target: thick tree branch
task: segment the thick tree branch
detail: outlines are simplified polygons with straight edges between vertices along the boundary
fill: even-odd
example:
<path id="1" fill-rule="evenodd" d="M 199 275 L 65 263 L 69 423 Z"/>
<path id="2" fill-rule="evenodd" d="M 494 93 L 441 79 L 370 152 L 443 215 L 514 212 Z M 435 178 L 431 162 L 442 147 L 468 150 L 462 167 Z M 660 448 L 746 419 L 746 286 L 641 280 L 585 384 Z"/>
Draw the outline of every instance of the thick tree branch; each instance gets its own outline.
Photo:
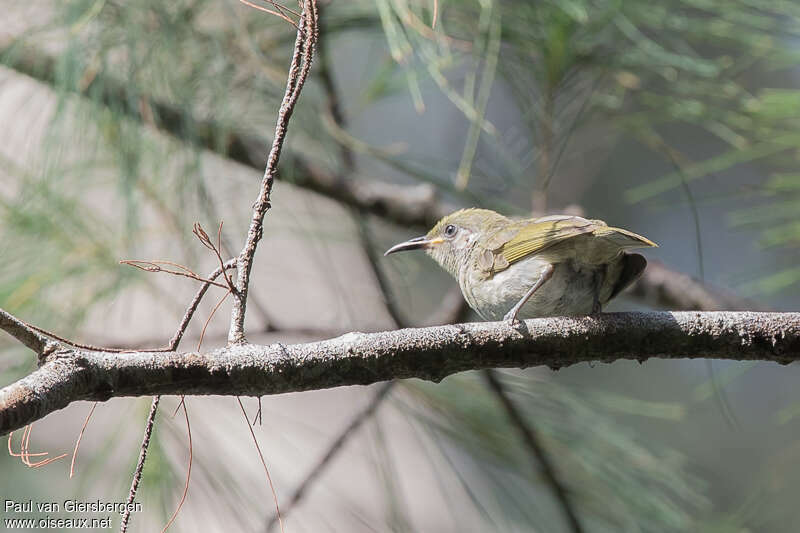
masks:
<path id="1" fill-rule="evenodd" d="M 738 360 L 761 360 L 788 363 L 800 358 L 800 313 L 708 312 L 613 313 L 590 317 L 559 317 L 528 320 L 513 328 L 504 322 L 464 324 L 366 334 L 352 333 L 326 341 L 292 345 L 234 345 L 208 353 L 148 352 L 116 353 L 61 349 L 47 356 L 38 370 L 0 391 L 0 434 L 19 428 L 79 400 L 106 400 L 112 397 L 169 394 L 212 394 L 257 396 L 415 377 L 437 381 L 455 372 L 481 368 L 545 366 L 557 368 L 581 362 L 628 359 L 705 357 Z"/>

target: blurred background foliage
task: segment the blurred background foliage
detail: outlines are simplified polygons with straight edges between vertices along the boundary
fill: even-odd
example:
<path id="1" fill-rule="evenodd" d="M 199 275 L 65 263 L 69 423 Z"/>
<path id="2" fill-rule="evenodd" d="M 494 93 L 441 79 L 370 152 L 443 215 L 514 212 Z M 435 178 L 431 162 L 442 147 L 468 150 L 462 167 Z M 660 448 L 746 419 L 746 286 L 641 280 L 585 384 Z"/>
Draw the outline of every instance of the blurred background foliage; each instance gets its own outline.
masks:
<path id="1" fill-rule="evenodd" d="M 515 215 L 577 209 L 646 235 L 662 245 L 651 257 L 775 309 L 796 309 L 800 285 L 800 164 L 799 5 L 781 0 L 539 0 L 374 0 L 322 3 L 320 52 L 292 122 L 280 177 L 302 185 L 310 164 L 349 181 L 432 185 L 446 202 L 487 206 Z M 264 161 L 295 33 L 289 22 L 229 0 L 156 1 L 70 0 L 58 3 L 0 4 L 10 17 L 0 36 L 0 63 L 6 66 L 0 91 L 7 136 L 18 127 L 15 121 L 47 121 L 33 148 L 23 134 L 0 152 L 0 306 L 46 328 L 80 332 L 92 312 L 131 289 L 178 309 L 185 299 L 158 288 L 150 276 L 118 266 L 119 259 L 149 255 L 154 234 L 188 265 L 201 260 L 188 228 L 196 218 L 214 228 L 230 202 L 246 220 L 251 199 L 219 172 L 211 178 L 225 193 L 199 177 L 209 151 L 240 163 L 255 152 Z M 712 379 L 697 362 L 654 362 L 505 373 L 503 382 L 543 441 L 588 531 L 790 531 L 800 517 L 791 497 L 799 479 L 796 369 L 728 362 Z M 352 502 L 315 520 L 313 496 L 293 518 L 295 530 L 342 530 L 342 520 L 359 517 L 350 530 L 569 531 L 548 485 L 492 395 L 477 375 L 465 374 L 435 384 L 404 383 L 357 437 L 370 443 L 387 508 L 376 515 Z M 376 265 L 401 322 L 418 323 L 435 308 L 452 282 L 423 257 L 410 256 Z M 314 248 L 320 268 L 333 259 L 325 243 L 349 239 L 377 250 L 422 228 L 401 227 L 384 218 L 353 209 L 340 215 L 371 230 L 359 235 L 334 222 L 322 232 L 301 232 L 296 218 L 267 217 L 266 233 L 283 233 Z M 184 459 L 168 450 L 182 447 L 180 422 L 164 418 L 154 443 L 141 493 L 155 528 L 166 521 L 182 485 Z M 103 479 L 110 499 L 123 500 L 135 456 L 143 403 L 137 403 L 134 427 L 107 430 L 82 479 Z M 31 473 L 3 456 L 2 493 L 79 496 L 87 488 L 66 487 L 60 473 Z M 264 511 L 235 517 L 240 479 L 215 458 L 203 464 L 209 475 L 193 482 L 190 492 L 215 493 L 243 528 L 257 530 Z M 448 528 L 404 500 L 415 468 L 433 470 L 439 486 L 431 487 L 452 511 Z M 25 352 L 3 339 L 2 381 L 6 384 L 35 366 Z M 45 105 L 9 89 L 11 75 L 28 75 L 57 95 Z M 397 453 L 395 430 L 418 434 L 415 452 Z M 311 464 L 319 451 L 290 447 L 289 464 Z M 363 279 L 328 279 L 338 299 Z M 356 302 L 343 305 L 348 329 L 362 328 Z M 119 342 L 134 344 L 152 338 L 132 325 Z M 323 450 L 340 428 L 328 427 L 313 436 Z M 229 250 L 237 250 L 243 233 L 225 229 Z M 304 411 L 299 420 L 282 420 L 279 428 L 289 441 Z M 291 328 L 313 330 L 314 315 Z M 408 421 L 400 430 L 385 421 L 394 416 Z M 288 494 L 295 478 L 288 476 L 278 492 Z M 635 301 L 622 302 L 615 309 L 641 308 Z M 279 182 L 273 202 L 280 205 L 283 193 Z M 226 445 L 250 450 L 247 440 Z M 24 147 L 36 156 L 17 157 Z"/>

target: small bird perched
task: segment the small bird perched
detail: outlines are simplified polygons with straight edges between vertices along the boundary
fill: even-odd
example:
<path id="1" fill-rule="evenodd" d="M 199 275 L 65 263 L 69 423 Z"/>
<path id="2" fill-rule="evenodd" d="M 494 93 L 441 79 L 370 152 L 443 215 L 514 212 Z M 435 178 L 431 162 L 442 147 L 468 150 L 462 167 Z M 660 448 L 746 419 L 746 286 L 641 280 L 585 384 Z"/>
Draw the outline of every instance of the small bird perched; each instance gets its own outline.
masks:
<path id="1" fill-rule="evenodd" d="M 423 249 L 458 280 L 463 295 L 468 304 L 485 320 L 511 320 L 549 316 L 598 314 L 604 305 L 639 277 L 648 263 L 642 255 L 626 252 L 631 249 L 658 246 L 647 238 L 623 229 L 610 227 L 603 221 L 586 219 L 578 216 L 556 215 L 515 221 L 490 210 L 471 208 L 457 211 L 441 219 L 427 234 L 393 246 L 384 255 L 406 250 Z"/>

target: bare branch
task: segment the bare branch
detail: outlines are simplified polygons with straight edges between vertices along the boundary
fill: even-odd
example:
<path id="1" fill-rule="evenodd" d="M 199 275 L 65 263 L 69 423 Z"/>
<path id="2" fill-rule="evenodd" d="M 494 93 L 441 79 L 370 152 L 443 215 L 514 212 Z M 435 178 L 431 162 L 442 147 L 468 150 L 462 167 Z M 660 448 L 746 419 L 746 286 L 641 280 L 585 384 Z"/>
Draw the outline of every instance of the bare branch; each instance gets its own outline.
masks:
<path id="1" fill-rule="evenodd" d="M 126 507 L 121 519 L 120 533 L 126 533 L 130 517 L 130 509 L 136 495 L 141 478 L 151 437 L 156 415 L 161 397 L 157 395 L 153 397 L 147 421 L 145 427 L 142 444 L 141 444 L 139 457 L 135 471 L 133 476 Z"/>
<path id="2" fill-rule="evenodd" d="M 238 273 L 235 297 L 232 309 L 230 329 L 228 339 L 229 343 L 245 343 L 244 323 L 251 268 L 257 245 L 263 234 L 263 219 L 270 206 L 270 199 L 273 182 L 278 169 L 278 163 L 292 113 L 310 69 L 317 37 L 317 27 L 318 17 L 316 0 L 304 0 L 302 13 L 300 19 L 284 97 L 278 115 L 275 132 L 263 177 L 259 196 L 254 206 L 253 215 L 245 244 L 239 256 L 237 264 Z"/>
<path id="3" fill-rule="evenodd" d="M 195 280 L 214 285 L 221 288 L 228 288 L 224 284 L 207 279 L 201 277 L 186 267 L 177 263 L 171 261 L 159 260 L 120 260 L 119 263 L 134 267 L 144 271 L 153 273 L 162 272 Z M 174 266 L 181 270 L 171 270 L 163 267 L 162 265 L 167 265 Z"/>
<path id="4" fill-rule="evenodd" d="M 106 400 L 112 397 L 169 394 L 203 395 L 210 394 L 257 396 L 415 377 L 437 381 L 453 373 L 472 369 L 541 366 L 557 368 L 587 361 L 611 362 L 618 359 L 644 360 L 651 357 L 670 358 L 715 358 L 735 360 L 760 360 L 788 363 L 800 358 L 800 313 L 710 312 L 663 312 L 655 313 L 613 313 L 590 317 L 557 317 L 527 320 L 512 328 L 507 322 L 463 324 L 365 334 L 351 333 L 327 341 L 290 345 L 233 345 L 207 353 L 189 352 L 133 352 L 124 354 L 75 350 L 58 350 L 44 358 L 41 368 L 0 391 L 0 434 L 22 427 L 78 400 Z"/>

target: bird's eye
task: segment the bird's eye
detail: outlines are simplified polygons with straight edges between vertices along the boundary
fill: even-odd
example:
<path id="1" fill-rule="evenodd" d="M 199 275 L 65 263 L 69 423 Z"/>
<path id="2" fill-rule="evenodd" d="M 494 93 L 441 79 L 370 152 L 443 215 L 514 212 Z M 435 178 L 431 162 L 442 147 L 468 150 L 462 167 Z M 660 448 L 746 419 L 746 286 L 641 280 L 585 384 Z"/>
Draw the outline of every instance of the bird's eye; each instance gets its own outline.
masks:
<path id="1" fill-rule="evenodd" d="M 456 234 L 457 230 L 456 226 L 451 224 L 450 224 L 445 227 L 444 234 L 445 237 L 452 237 Z"/>

